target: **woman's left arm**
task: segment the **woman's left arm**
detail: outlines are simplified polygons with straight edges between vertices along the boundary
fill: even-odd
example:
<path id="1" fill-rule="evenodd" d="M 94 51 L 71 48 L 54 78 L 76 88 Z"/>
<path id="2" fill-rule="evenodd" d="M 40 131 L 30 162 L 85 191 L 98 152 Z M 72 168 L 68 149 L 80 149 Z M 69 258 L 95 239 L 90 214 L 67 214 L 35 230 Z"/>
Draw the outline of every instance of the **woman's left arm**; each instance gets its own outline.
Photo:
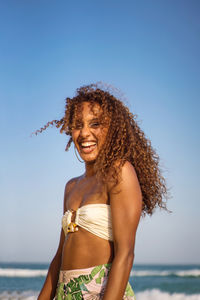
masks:
<path id="1" fill-rule="evenodd" d="M 125 292 L 133 262 L 134 256 L 135 235 L 140 218 L 142 209 L 142 196 L 140 187 L 136 173 L 133 166 L 127 161 L 122 168 L 121 179 L 119 184 L 110 191 L 110 201 L 112 217 L 114 248 L 115 253 L 110 272 L 106 289 L 103 300 L 122 300 Z"/>

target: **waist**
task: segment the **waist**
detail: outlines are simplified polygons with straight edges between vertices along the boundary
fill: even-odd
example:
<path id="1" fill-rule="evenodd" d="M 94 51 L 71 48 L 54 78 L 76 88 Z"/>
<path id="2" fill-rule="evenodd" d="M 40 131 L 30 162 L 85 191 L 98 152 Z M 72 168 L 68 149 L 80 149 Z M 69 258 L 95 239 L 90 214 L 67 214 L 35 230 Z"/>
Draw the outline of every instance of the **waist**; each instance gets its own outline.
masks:
<path id="1" fill-rule="evenodd" d="M 99 238 L 88 232 L 84 230 L 80 230 L 77 232 L 68 234 L 68 235 L 63 246 L 63 250 L 61 266 L 61 270 L 79 269 L 86 268 L 89 266 L 99 265 L 105 262 L 112 262 L 114 255 L 114 249 L 113 242 Z"/>
<path id="2" fill-rule="evenodd" d="M 109 271 L 111 267 L 111 263 L 105 263 L 107 264 L 102 264 L 93 266 L 91 267 L 78 269 L 68 270 L 60 270 L 59 277 L 59 283 L 67 283 L 72 279 L 70 278 L 75 278 L 86 275 L 89 276 L 90 274 L 91 279 L 98 273 L 99 273 L 100 270 L 105 269 L 109 272 Z"/>

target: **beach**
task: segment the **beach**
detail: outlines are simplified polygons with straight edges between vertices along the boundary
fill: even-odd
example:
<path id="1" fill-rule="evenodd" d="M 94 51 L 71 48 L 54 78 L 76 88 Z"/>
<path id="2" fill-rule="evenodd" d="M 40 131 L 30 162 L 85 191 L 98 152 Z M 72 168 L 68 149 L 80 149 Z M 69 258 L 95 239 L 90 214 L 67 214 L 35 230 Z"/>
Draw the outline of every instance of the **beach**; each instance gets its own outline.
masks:
<path id="1" fill-rule="evenodd" d="M 132 270 L 130 276 L 130 282 L 135 292 L 136 300 L 200 300 L 200 265 L 155 265 L 148 265 L 136 264 Z M 0 263 L 0 300 L 16 300 L 20 299 L 35 300 L 43 284 L 48 268 L 48 263 Z"/>

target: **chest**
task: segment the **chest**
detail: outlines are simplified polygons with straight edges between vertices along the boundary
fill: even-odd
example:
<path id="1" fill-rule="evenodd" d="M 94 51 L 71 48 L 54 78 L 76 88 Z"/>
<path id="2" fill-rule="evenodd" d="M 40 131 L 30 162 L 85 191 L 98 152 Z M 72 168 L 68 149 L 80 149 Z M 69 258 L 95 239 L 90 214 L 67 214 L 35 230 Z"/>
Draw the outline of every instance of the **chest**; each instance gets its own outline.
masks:
<path id="1" fill-rule="evenodd" d="M 86 179 L 77 181 L 77 182 L 66 197 L 65 202 L 66 209 L 71 209 L 76 210 L 80 207 L 84 205 L 91 204 L 101 203 L 105 204 L 109 204 L 109 201 L 107 193 L 105 186 L 97 182 L 96 178 L 89 178 L 88 180 Z"/>

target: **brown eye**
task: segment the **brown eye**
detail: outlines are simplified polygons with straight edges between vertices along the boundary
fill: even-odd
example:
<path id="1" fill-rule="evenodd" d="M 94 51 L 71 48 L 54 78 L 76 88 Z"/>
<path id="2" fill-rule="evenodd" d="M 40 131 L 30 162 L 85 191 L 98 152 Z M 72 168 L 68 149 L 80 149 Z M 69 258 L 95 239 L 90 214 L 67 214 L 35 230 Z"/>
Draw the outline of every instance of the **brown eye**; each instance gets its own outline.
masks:
<path id="1" fill-rule="evenodd" d="M 90 126 L 94 128 L 98 128 L 100 125 L 100 123 L 98 122 L 93 122 L 93 124 L 92 122 Z"/>

